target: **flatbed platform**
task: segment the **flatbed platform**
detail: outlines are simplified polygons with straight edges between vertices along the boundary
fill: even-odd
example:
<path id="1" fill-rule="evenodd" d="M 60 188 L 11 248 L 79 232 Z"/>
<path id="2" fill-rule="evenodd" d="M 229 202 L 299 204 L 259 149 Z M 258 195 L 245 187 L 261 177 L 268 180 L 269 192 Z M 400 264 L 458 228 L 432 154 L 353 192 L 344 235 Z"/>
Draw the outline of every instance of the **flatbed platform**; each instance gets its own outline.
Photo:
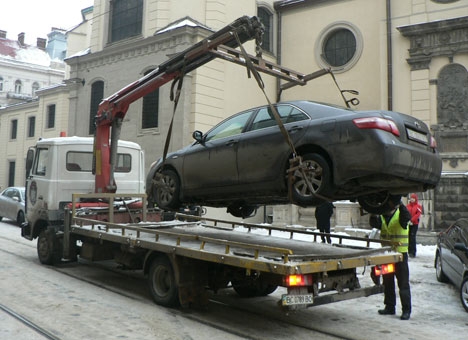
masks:
<path id="1" fill-rule="evenodd" d="M 176 213 L 176 220 L 165 222 L 129 224 L 119 224 L 74 217 L 70 232 L 122 244 L 135 250 L 139 248 L 160 251 L 202 260 L 283 275 L 323 272 L 376 265 L 401 261 L 401 254 L 391 251 L 390 247 L 381 247 L 380 241 L 332 234 L 333 244 L 318 243 L 321 234 L 304 228 L 284 228 L 267 225 L 257 225 L 201 218 Z M 369 247 L 371 242 L 376 247 Z"/>

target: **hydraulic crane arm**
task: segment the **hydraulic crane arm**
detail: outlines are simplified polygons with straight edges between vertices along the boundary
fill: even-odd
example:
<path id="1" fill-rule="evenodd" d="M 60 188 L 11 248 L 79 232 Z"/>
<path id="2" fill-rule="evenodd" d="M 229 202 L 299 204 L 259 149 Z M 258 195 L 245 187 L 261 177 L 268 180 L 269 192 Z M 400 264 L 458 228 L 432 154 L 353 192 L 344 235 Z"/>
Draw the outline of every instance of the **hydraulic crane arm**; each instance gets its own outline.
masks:
<path id="1" fill-rule="evenodd" d="M 231 47 L 237 47 L 239 42 L 243 43 L 253 39 L 261 39 L 263 32 L 263 26 L 257 17 L 250 17 L 244 16 L 210 36 L 165 62 L 156 69 L 138 80 L 128 85 L 102 101 L 99 106 L 95 121 L 96 127 L 95 131 L 94 150 L 95 192 L 99 193 L 117 191 L 114 179 L 114 171 L 117 153 L 117 145 L 123 120 L 131 103 L 141 98 L 174 79 L 201 66 L 217 57 L 207 51 L 222 44 Z"/>
<path id="2" fill-rule="evenodd" d="M 264 29 L 258 18 L 243 16 L 227 26 L 163 63 L 158 68 L 136 81 L 128 85 L 102 101 L 99 106 L 95 120 L 94 157 L 95 193 L 113 193 L 117 190 L 114 178 L 114 171 L 117 154 L 117 146 L 120 135 L 121 125 L 131 103 L 154 91 L 163 85 L 178 78 L 216 58 L 220 58 L 237 64 L 246 65 L 246 57 L 252 61 L 252 67 L 259 71 L 287 80 L 297 85 L 305 85 L 310 78 L 304 75 L 266 61 L 261 58 L 243 54 L 235 49 L 245 42 L 255 39 L 259 47 Z"/>

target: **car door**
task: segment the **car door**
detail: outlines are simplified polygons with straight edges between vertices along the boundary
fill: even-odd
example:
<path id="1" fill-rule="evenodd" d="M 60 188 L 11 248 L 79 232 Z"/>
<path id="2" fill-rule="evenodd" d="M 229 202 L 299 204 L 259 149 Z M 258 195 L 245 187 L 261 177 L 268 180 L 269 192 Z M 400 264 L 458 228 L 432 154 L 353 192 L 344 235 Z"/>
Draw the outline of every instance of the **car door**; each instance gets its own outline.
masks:
<path id="1" fill-rule="evenodd" d="M 237 159 L 237 153 L 239 138 L 247 123 L 253 111 L 247 111 L 236 115 L 222 122 L 207 133 L 203 138 L 203 142 L 194 144 L 185 151 L 183 163 L 183 181 L 182 185 L 185 191 L 190 193 L 196 190 L 198 195 L 207 193 L 216 194 L 217 188 L 235 186 L 238 182 Z"/>
<path id="2" fill-rule="evenodd" d="M 1 200 L 1 205 L 0 216 L 10 219 L 12 219 L 12 216 L 15 214 L 16 210 L 15 205 L 14 207 L 15 202 L 13 199 L 15 193 L 13 188 L 8 188 L 2 193 Z"/>
<path id="3" fill-rule="evenodd" d="M 274 117 L 269 106 L 259 109 L 251 123 L 248 131 L 241 135 L 238 151 L 239 184 L 264 183 L 274 181 L 284 177 L 283 170 L 291 150 Z M 309 116 L 294 106 L 287 104 L 277 105 L 277 110 L 285 127 L 286 128 L 293 143 L 300 139 L 305 133 L 305 126 L 310 119 Z"/>
<path id="4" fill-rule="evenodd" d="M 463 252 L 454 248 L 455 243 L 463 243 L 463 240 L 461 236 L 461 232 L 460 227 L 457 225 L 452 228 L 447 238 L 448 244 L 445 254 L 445 261 L 447 265 L 443 266 L 444 270 L 451 281 L 458 285 L 461 283 L 464 270 L 463 265 L 461 258 L 464 254 Z"/>

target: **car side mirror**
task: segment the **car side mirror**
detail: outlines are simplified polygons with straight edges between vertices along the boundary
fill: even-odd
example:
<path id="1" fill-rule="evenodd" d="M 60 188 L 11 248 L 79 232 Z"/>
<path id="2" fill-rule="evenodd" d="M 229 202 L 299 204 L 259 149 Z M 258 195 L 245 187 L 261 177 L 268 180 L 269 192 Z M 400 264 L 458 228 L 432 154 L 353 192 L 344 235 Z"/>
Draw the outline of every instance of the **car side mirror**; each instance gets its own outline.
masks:
<path id="1" fill-rule="evenodd" d="M 201 144 L 205 144 L 204 143 L 203 133 L 201 131 L 197 130 L 193 132 L 192 136 L 195 140 Z"/>

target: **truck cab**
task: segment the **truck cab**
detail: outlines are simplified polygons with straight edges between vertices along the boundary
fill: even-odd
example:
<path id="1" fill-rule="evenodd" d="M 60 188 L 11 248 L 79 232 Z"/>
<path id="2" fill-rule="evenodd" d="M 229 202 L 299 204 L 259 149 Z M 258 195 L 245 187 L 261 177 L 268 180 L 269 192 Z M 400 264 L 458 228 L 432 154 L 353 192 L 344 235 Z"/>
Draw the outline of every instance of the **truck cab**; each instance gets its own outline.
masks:
<path id="1" fill-rule="evenodd" d="M 36 144 L 28 150 L 26 165 L 26 210 L 27 222 L 22 227 L 22 236 L 30 240 L 38 237 L 41 232 L 50 227 L 59 231 L 64 219 L 64 207 L 71 202 L 73 193 L 95 193 L 95 174 L 93 170 L 93 137 L 59 137 L 39 140 Z M 145 192 L 144 153 L 138 144 L 126 141 L 119 141 L 114 173 L 115 180 L 118 184 L 118 192 L 127 193 L 140 193 Z"/>

